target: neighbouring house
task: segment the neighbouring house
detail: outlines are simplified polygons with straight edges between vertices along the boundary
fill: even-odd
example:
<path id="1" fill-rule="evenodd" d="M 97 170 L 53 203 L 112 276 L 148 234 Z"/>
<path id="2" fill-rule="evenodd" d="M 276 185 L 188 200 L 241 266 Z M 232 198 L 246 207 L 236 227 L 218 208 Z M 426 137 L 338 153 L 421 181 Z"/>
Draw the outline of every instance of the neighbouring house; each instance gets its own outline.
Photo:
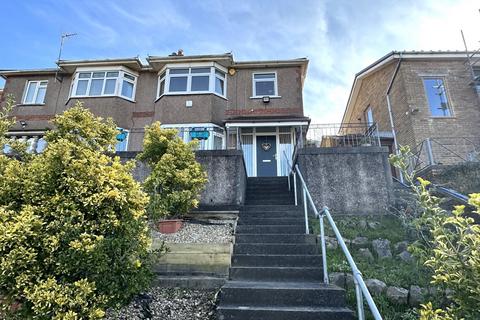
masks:
<path id="1" fill-rule="evenodd" d="M 304 136 L 310 121 L 304 114 L 302 92 L 307 70 L 308 60 L 304 58 L 288 60 L 235 62 L 232 54 L 186 56 L 180 51 L 168 56 L 148 56 L 146 65 L 137 58 L 72 61 L 58 61 L 58 68 L 33 70 L 2 70 L 0 74 L 6 81 L 4 92 L 13 95 L 17 103 L 13 113 L 17 121 L 9 136 L 31 140 L 31 150 L 40 151 L 46 146 L 41 136 L 51 127 L 49 120 L 56 115 L 73 106 L 77 101 L 81 101 L 97 115 L 104 117 L 113 117 L 119 128 L 119 141 L 116 151 L 141 151 L 145 126 L 159 120 L 164 127 L 177 128 L 181 137 L 186 141 L 193 139 L 200 140 L 199 150 L 234 149 L 243 149 L 245 165 L 248 176 L 279 176 L 287 174 L 286 158 L 280 155 L 284 153 L 291 157 L 296 142 Z"/>
<path id="2" fill-rule="evenodd" d="M 396 146 L 409 145 L 415 155 L 412 165 L 419 169 L 435 164 L 450 164 L 464 161 L 479 160 L 478 153 L 480 146 L 480 60 L 472 54 L 464 52 L 438 52 L 408 51 L 400 52 L 394 51 L 381 58 L 356 74 L 342 121 L 343 124 L 360 123 L 375 124 L 378 135 L 382 145 L 389 147 L 392 154 Z"/>

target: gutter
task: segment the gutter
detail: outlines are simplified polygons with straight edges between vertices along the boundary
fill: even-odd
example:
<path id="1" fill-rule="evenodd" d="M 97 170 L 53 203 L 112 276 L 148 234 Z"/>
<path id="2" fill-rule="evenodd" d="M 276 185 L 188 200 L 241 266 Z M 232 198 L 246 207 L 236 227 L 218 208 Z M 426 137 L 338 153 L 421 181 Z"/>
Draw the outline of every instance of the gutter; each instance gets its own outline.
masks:
<path id="1" fill-rule="evenodd" d="M 386 92 L 387 107 L 388 109 L 389 116 L 391 128 L 392 133 L 394 142 L 395 153 L 398 155 L 399 153 L 399 149 L 393 117 L 392 109 L 390 99 L 390 93 L 391 89 L 393 86 L 394 81 L 398 73 L 402 60 L 402 53 L 400 53 L 399 59 L 395 69 L 394 74 L 393 74 Z M 401 171 L 399 172 L 400 178 L 400 180 L 403 184 L 403 175 Z"/>

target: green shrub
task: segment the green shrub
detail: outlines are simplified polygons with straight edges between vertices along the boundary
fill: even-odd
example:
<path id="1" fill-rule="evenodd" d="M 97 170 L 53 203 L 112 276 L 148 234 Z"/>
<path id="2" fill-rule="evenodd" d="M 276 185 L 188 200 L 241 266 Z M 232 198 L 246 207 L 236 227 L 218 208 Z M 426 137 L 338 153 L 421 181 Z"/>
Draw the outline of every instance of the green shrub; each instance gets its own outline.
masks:
<path id="1" fill-rule="evenodd" d="M 144 161 L 151 167 L 152 171 L 148 178 L 145 180 L 144 187 L 150 196 L 150 202 L 148 208 L 149 215 L 153 220 L 176 215 L 180 216 L 187 213 L 193 208 L 198 206 L 198 197 L 206 182 L 206 174 L 199 163 L 196 161 L 194 151 L 196 146 L 196 142 L 185 143 L 178 136 L 177 130 L 161 128 L 160 123 L 157 122 L 146 128 L 145 137 L 143 145 L 143 151 L 138 158 Z"/>
<path id="2" fill-rule="evenodd" d="M 426 320 L 441 319 L 480 319 L 480 250 L 480 226 L 476 224 L 473 218 L 464 214 L 464 206 L 456 206 L 451 214 L 440 208 L 440 199 L 431 195 L 428 189 L 429 182 L 418 177 L 419 184 L 414 184 L 414 173 L 407 173 L 408 158 L 412 155 L 408 147 L 402 147 L 400 155 L 391 157 L 391 162 L 403 171 L 407 181 L 411 184 L 412 188 L 423 211 L 421 216 L 414 221 L 421 238 L 412 247 L 414 254 L 433 272 L 432 283 L 451 290 L 450 305 L 435 310 L 432 303 L 428 303 L 422 307 L 420 319 Z M 480 220 L 480 193 L 470 195 L 469 204 L 475 208 L 473 215 Z"/>
<path id="3" fill-rule="evenodd" d="M 42 319 L 97 319 L 103 317 L 105 308 L 125 301 L 149 284 L 151 273 L 152 254 L 149 250 L 151 242 L 146 220 L 145 207 L 148 202 L 148 197 L 131 175 L 134 163 L 121 164 L 119 157 L 113 158 L 104 153 L 115 144 L 116 129 L 113 122 L 94 117 L 91 112 L 78 105 L 52 120 L 56 128 L 45 135 L 48 145 L 43 153 L 22 161 L 0 155 L 0 286 L 0 294 L 4 296 L 3 308 L 6 313 L 14 305 L 20 305 L 19 310 L 11 317 Z"/>

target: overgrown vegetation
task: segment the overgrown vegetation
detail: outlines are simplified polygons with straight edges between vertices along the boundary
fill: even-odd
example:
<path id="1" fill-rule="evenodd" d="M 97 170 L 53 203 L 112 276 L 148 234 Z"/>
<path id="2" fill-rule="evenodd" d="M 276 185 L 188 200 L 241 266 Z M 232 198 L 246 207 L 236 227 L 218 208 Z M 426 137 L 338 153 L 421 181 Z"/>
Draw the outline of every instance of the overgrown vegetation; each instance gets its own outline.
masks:
<path id="1" fill-rule="evenodd" d="M 193 208 L 198 206 L 198 197 L 207 180 L 206 174 L 200 164 L 196 161 L 194 151 L 197 144 L 196 140 L 185 144 L 179 137 L 176 129 L 162 129 L 160 123 L 157 122 L 146 128 L 143 147 L 143 151 L 138 158 L 146 162 L 152 169 L 152 171 L 145 181 L 144 187 L 150 196 L 150 202 L 148 206 L 149 217 L 153 220 L 174 216 L 181 216 L 187 213 Z"/>
<path id="2" fill-rule="evenodd" d="M 400 155 L 391 157 L 391 162 L 404 173 L 405 179 L 411 186 L 423 210 L 420 216 L 411 220 L 419 235 L 418 239 L 412 246 L 412 251 L 422 264 L 432 271 L 431 284 L 442 286 L 450 290 L 450 302 L 444 306 L 431 301 L 423 306 L 420 319 L 424 320 L 437 319 L 480 319 L 480 250 L 480 226 L 476 224 L 473 218 L 464 214 L 465 206 L 456 206 L 451 214 L 440 207 L 440 199 L 431 195 L 428 190 L 429 182 L 419 178 L 417 179 L 419 183 L 415 183 L 415 172 L 408 173 L 408 159 L 411 155 L 409 147 L 401 147 Z M 473 217 L 480 218 L 480 193 L 470 194 L 469 204 L 474 207 Z"/>
<path id="3" fill-rule="evenodd" d="M 134 162 L 122 164 L 119 158 L 106 155 L 115 145 L 116 126 L 112 121 L 94 117 L 91 112 L 78 104 L 53 120 L 55 128 L 44 136 L 48 145 L 43 153 L 35 156 L 13 157 L 0 154 L 0 290 L 4 316 L 14 319 L 98 319 L 103 317 L 105 308 L 124 302 L 148 285 L 151 277 L 150 268 L 153 256 L 149 250 L 151 242 L 146 220 L 145 207 L 149 199 L 130 175 Z M 0 114 L 0 140 L 12 123 L 5 114 Z M 9 111 L 10 100 L 5 111 Z"/>
<path id="4" fill-rule="evenodd" d="M 395 256 L 390 259 L 377 259 L 373 262 L 367 259 L 359 253 L 357 246 L 350 244 L 349 249 L 358 267 L 362 273 L 364 279 L 377 279 L 390 286 L 396 286 L 408 288 L 412 285 L 423 287 L 429 286 L 430 273 L 426 268 L 415 262 L 406 262 Z M 357 237 L 367 237 L 370 243 L 362 248 L 367 248 L 372 252 L 371 240 L 380 239 L 388 239 L 392 245 L 398 242 L 406 240 L 410 242 L 414 241 L 415 237 L 410 228 L 402 223 L 400 219 L 393 215 L 380 215 L 378 216 L 338 216 L 334 217 L 337 227 L 344 238 L 351 240 Z M 386 320 L 412 320 L 418 318 L 416 308 L 406 305 L 391 303 L 384 293 L 373 297 L 380 312 Z M 342 250 L 338 248 L 334 249 L 329 248 L 327 252 L 327 259 L 330 272 L 340 272 L 351 273 L 351 269 L 346 260 Z M 355 286 L 347 284 L 347 300 L 352 309 L 356 308 Z M 311 219 L 311 225 L 314 233 L 319 234 L 319 226 L 318 219 Z M 325 226 L 325 234 L 330 237 L 335 237 L 333 231 L 327 222 Z M 369 314 L 367 305 L 365 307 L 367 318 L 373 319 Z M 375 226 L 371 226 L 367 224 L 372 222 Z"/>

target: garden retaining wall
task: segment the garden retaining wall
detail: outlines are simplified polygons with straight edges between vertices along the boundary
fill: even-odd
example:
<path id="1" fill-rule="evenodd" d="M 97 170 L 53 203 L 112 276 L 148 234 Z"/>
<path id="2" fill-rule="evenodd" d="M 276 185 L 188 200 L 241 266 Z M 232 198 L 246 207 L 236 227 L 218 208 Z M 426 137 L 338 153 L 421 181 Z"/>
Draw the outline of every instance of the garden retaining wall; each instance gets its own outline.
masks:
<path id="1" fill-rule="evenodd" d="M 221 210 L 238 210 L 243 204 L 245 199 L 246 185 L 246 171 L 241 151 L 233 150 L 202 150 L 195 153 L 197 161 L 199 162 L 207 173 L 208 181 L 200 197 L 199 209 L 216 211 Z M 142 182 L 148 177 L 150 170 L 146 164 L 140 161 L 136 161 L 136 166 L 132 173 L 134 177 L 137 181 Z M 124 161 L 135 159 L 139 152 L 117 152 L 117 155 Z"/>
<path id="2" fill-rule="evenodd" d="M 343 147 L 341 148 L 307 148 L 298 150 L 297 162 L 317 208 L 328 206 L 333 214 L 357 214 L 361 215 L 384 214 L 389 206 L 392 192 L 392 179 L 388 156 L 388 147 Z M 297 187 L 298 193 L 298 199 L 302 199 L 301 189 Z"/>

